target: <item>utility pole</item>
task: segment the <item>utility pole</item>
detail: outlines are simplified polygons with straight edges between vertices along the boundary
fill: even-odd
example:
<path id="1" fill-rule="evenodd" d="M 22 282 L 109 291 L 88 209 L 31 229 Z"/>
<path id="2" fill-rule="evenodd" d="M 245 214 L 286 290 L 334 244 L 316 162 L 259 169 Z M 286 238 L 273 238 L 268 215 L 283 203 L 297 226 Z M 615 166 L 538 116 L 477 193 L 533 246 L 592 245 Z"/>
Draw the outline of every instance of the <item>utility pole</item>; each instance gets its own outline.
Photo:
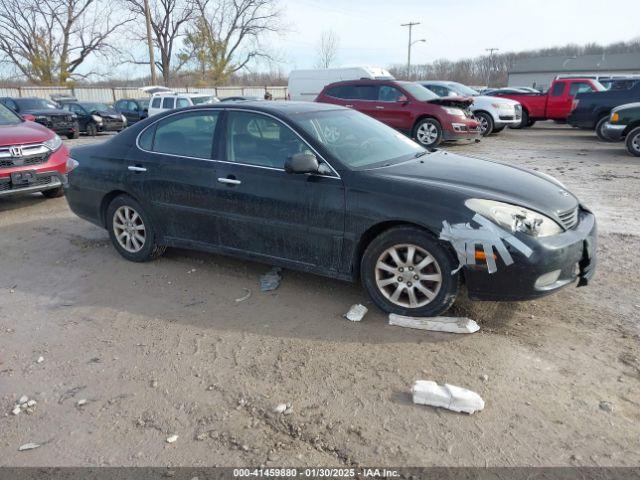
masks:
<path id="1" fill-rule="evenodd" d="M 411 48 L 414 42 L 412 42 L 412 30 L 413 26 L 421 25 L 420 24 L 420 22 L 410 22 L 406 24 L 401 24 L 402 27 L 408 27 L 409 31 L 408 49 L 407 64 L 407 73 L 410 77 L 411 67 Z"/>
<path id="2" fill-rule="evenodd" d="M 499 51 L 499 49 L 497 48 L 486 48 L 485 51 L 489 52 L 490 60 L 490 64 L 489 71 L 487 77 L 487 87 L 490 87 L 491 75 L 493 68 L 494 70 L 494 65 L 493 56 L 494 52 Z"/>
<path id="3" fill-rule="evenodd" d="M 157 80 L 155 66 L 154 54 L 154 50 L 152 41 L 151 28 L 151 17 L 148 0 L 144 0 L 144 5 L 146 24 L 147 40 L 149 52 L 149 60 L 151 72 L 151 81 L 152 85 L 157 85 Z"/>

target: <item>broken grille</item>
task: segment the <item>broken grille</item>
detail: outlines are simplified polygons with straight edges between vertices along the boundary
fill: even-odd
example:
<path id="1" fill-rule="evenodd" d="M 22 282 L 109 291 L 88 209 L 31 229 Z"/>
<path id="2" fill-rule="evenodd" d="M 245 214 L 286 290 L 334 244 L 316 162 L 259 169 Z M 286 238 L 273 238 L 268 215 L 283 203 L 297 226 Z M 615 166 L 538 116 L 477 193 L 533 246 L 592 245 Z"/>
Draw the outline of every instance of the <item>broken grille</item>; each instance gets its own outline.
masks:
<path id="1" fill-rule="evenodd" d="M 563 212 L 559 213 L 559 218 L 564 228 L 568 230 L 574 228 L 578 224 L 579 216 L 579 212 L 577 206 L 576 208 Z"/>

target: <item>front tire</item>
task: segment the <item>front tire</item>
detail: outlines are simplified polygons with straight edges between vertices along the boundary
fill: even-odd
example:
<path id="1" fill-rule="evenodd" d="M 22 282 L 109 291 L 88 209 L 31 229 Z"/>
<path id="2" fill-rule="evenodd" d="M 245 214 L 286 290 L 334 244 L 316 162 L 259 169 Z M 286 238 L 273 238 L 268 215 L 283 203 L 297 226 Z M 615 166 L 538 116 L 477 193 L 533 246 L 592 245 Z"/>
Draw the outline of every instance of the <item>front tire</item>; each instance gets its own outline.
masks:
<path id="1" fill-rule="evenodd" d="M 117 251 L 128 260 L 136 262 L 145 262 L 157 258 L 163 254 L 166 247 L 156 243 L 156 231 L 150 217 L 136 200 L 126 195 L 120 195 L 111 202 L 107 209 L 107 226 L 110 238 Z"/>
<path id="2" fill-rule="evenodd" d="M 491 115 L 487 113 L 483 112 L 479 112 L 474 114 L 477 120 L 480 124 L 481 134 L 484 138 L 494 132 L 494 121 Z"/>
<path id="3" fill-rule="evenodd" d="M 605 142 L 610 143 L 614 141 L 607 137 L 606 137 L 604 132 L 604 128 L 609 118 L 607 115 L 606 117 L 602 117 L 597 123 L 595 129 L 596 134 L 599 140 Z"/>
<path id="4" fill-rule="evenodd" d="M 384 312 L 410 316 L 436 316 L 448 310 L 454 302 L 459 289 L 459 274 L 451 273 L 457 266 L 449 252 L 426 232 L 414 227 L 397 227 L 384 232 L 374 239 L 367 248 L 361 260 L 361 282 L 374 303 Z"/>
<path id="5" fill-rule="evenodd" d="M 97 125 L 93 123 L 89 123 L 86 128 L 86 132 L 87 136 L 95 137 L 97 134 Z"/>
<path id="6" fill-rule="evenodd" d="M 45 190 L 41 192 L 44 197 L 51 199 L 60 197 L 64 196 L 64 189 L 63 187 L 59 187 L 54 189 Z"/>
<path id="7" fill-rule="evenodd" d="M 510 126 L 510 128 L 515 129 L 522 129 L 529 126 L 530 121 L 529 119 L 529 115 L 527 111 L 523 109 L 522 112 L 521 121 L 519 124 Z"/>
<path id="8" fill-rule="evenodd" d="M 631 131 L 627 134 L 625 142 L 627 150 L 631 155 L 636 157 L 640 157 L 640 126 Z"/>
<path id="9" fill-rule="evenodd" d="M 443 140 L 443 130 L 439 121 L 433 118 L 426 118 L 419 121 L 414 128 L 413 135 L 420 145 L 426 148 L 436 148 Z"/>
<path id="10" fill-rule="evenodd" d="M 506 127 L 506 125 L 503 125 L 499 127 L 494 127 L 493 132 L 495 134 L 502 132 Z"/>

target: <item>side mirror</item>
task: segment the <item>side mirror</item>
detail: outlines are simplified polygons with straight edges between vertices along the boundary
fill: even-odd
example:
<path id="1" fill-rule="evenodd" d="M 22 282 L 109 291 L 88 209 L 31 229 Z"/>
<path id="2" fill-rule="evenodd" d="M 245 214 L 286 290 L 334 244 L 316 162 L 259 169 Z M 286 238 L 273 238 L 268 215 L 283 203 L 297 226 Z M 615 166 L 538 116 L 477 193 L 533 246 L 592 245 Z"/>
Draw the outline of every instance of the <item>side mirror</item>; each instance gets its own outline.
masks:
<path id="1" fill-rule="evenodd" d="M 33 115 L 29 114 L 22 114 L 21 116 L 23 120 L 28 121 L 32 121 L 33 123 L 36 119 L 37 118 Z"/>
<path id="2" fill-rule="evenodd" d="M 319 169 L 319 164 L 316 156 L 310 153 L 298 153 L 286 159 L 284 167 L 287 173 L 303 174 L 312 173 L 317 173 Z"/>
<path id="3" fill-rule="evenodd" d="M 400 95 L 397 99 L 397 102 L 402 103 L 404 103 L 408 102 L 408 98 L 404 95 Z"/>

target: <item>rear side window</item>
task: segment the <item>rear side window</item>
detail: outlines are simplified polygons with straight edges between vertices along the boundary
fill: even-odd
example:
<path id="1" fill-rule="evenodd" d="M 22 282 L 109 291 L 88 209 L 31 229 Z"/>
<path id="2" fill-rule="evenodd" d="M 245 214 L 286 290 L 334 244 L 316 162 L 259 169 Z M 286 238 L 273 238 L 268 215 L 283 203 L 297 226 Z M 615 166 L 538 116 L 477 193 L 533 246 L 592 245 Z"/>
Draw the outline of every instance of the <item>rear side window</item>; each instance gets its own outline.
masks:
<path id="1" fill-rule="evenodd" d="M 190 112 L 171 116 L 159 122 L 156 127 L 151 150 L 158 153 L 163 153 L 181 156 L 208 159 L 213 159 L 213 139 L 219 115 L 218 111 L 208 111 L 204 112 Z M 144 149 L 143 143 L 148 144 L 149 139 L 142 134 L 139 143 Z"/>
<path id="2" fill-rule="evenodd" d="M 335 98 L 346 99 L 355 99 L 355 89 L 350 85 L 344 85 L 342 86 L 338 86 L 329 88 L 326 93 L 327 95 Z"/>
<path id="3" fill-rule="evenodd" d="M 377 86 L 371 85 L 344 85 L 333 87 L 327 90 L 327 95 L 336 98 L 348 100 L 369 100 L 374 101 L 378 99 Z"/>
<path id="4" fill-rule="evenodd" d="M 361 100 L 367 100 L 374 101 L 378 99 L 378 87 L 373 85 L 355 85 L 355 91 L 356 99 Z"/>
<path id="5" fill-rule="evenodd" d="M 565 83 L 563 82 L 556 82 L 553 87 L 551 95 L 554 96 L 561 96 L 564 92 L 565 87 Z"/>
<path id="6" fill-rule="evenodd" d="M 152 102 L 152 108 L 160 108 L 161 102 L 161 98 L 159 97 L 155 97 Z"/>
<path id="7" fill-rule="evenodd" d="M 162 108 L 165 109 L 173 109 L 174 107 L 175 99 L 172 97 L 165 97 L 163 100 L 162 104 Z"/>

